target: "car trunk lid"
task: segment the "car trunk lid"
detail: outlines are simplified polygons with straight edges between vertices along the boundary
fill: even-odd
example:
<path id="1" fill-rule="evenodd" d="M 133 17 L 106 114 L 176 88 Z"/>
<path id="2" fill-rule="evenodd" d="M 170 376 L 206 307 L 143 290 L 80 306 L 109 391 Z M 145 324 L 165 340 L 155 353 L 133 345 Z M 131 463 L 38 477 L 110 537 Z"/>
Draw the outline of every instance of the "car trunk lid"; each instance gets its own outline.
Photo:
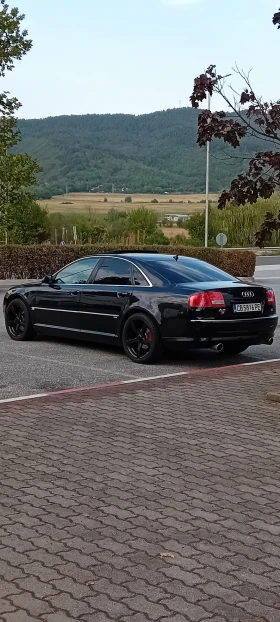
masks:
<path id="1" fill-rule="evenodd" d="M 205 292 L 218 292 L 222 294 L 226 305 L 214 307 L 200 308 L 191 309 L 192 317 L 196 319 L 224 319 L 228 320 L 232 319 L 253 318 L 270 315 L 272 309 L 275 310 L 267 301 L 266 290 L 263 286 L 239 281 L 219 281 L 214 282 L 187 284 L 181 284 L 180 288 L 188 290 L 188 296 L 198 293 Z"/>

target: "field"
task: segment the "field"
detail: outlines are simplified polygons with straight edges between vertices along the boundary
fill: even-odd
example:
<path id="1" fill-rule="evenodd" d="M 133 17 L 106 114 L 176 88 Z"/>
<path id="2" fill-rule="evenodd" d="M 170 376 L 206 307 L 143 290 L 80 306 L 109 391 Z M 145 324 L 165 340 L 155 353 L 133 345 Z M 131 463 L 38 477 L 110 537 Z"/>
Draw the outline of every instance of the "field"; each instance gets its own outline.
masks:
<path id="1" fill-rule="evenodd" d="M 166 227 L 162 226 L 161 228 L 165 236 L 169 238 L 172 238 L 178 235 L 184 235 L 185 237 L 189 237 L 189 234 L 187 230 L 183 228 L 177 227 L 174 223 L 172 227 Z"/>
<path id="2" fill-rule="evenodd" d="M 137 208 L 142 205 L 153 209 L 161 215 L 168 213 L 189 214 L 204 210 L 204 204 L 200 202 L 205 200 L 205 194 L 167 195 L 157 195 L 139 194 L 131 195 L 132 203 L 124 203 L 126 194 L 101 194 L 79 193 L 71 193 L 66 195 L 56 196 L 49 200 L 38 201 L 42 207 L 46 207 L 50 213 L 56 212 L 67 213 L 75 212 L 84 213 L 91 211 L 95 211 L 101 213 L 106 213 L 112 208 L 126 211 Z M 219 195 L 210 195 L 211 201 L 216 202 Z M 158 203 L 151 203 L 152 199 L 157 199 Z M 103 201 L 106 196 L 107 202 Z"/>

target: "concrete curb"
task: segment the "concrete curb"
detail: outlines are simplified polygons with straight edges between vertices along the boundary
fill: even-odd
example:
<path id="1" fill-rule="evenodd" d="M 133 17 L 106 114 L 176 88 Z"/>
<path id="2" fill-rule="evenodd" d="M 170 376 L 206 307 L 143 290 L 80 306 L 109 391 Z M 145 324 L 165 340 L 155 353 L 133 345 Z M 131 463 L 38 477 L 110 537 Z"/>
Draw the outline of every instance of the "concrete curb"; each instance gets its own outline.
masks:
<path id="1" fill-rule="evenodd" d="M 278 393 L 267 393 L 266 397 L 268 401 L 280 404 L 280 394 Z"/>

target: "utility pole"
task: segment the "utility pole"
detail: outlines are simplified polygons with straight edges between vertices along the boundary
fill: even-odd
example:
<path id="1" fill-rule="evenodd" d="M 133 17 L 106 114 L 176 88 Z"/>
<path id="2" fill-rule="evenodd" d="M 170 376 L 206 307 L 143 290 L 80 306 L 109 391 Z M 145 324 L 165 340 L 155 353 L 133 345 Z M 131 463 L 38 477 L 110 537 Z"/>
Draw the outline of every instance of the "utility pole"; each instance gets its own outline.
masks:
<path id="1" fill-rule="evenodd" d="M 208 140 L 207 144 L 206 159 L 206 195 L 205 216 L 205 246 L 207 249 L 208 245 L 208 241 L 209 219 L 209 175 L 210 153 L 210 143 Z M 208 109 L 210 112 L 210 95 L 208 92 Z"/>

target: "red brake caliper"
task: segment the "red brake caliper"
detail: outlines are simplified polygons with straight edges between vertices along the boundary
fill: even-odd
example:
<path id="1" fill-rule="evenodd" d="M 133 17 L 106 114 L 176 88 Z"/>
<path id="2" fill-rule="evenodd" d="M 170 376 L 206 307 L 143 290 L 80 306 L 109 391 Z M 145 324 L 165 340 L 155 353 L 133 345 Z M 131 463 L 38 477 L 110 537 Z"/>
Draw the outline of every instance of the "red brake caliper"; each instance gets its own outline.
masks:
<path id="1" fill-rule="evenodd" d="M 152 343 L 152 333 L 148 330 L 147 329 L 146 336 L 146 340 L 150 343 Z"/>

